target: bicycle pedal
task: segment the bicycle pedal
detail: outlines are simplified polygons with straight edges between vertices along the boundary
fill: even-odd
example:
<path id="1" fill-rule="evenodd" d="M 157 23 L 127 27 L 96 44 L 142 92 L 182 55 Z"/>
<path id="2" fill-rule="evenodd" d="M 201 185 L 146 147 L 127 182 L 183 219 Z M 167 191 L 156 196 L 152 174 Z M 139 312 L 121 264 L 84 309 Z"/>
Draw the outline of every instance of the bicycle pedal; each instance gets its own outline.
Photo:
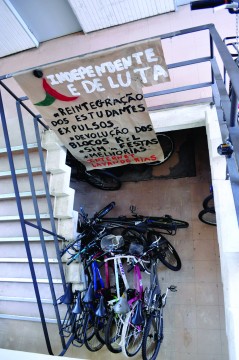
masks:
<path id="1" fill-rule="evenodd" d="M 168 289 L 173 292 L 177 292 L 177 286 L 173 285 L 171 285 Z"/>

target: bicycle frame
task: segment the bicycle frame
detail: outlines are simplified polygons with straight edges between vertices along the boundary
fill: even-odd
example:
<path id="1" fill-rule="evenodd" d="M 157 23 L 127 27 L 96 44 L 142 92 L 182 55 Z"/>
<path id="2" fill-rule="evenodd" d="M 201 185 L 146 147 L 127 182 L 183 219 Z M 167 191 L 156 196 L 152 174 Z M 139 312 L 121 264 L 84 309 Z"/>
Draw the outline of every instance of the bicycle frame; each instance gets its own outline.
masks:
<path id="1" fill-rule="evenodd" d="M 104 260 L 106 262 L 113 260 L 114 262 L 114 267 L 116 282 L 116 288 L 117 300 L 113 300 L 112 302 L 118 301 L 121 295 L 120 293 L 119 278 L 119 270 L 123 280 L 126 292 L 129 288 L 129 284 L 127 278 L 125 274 L 124 268 L 122 263 L 122 259 L 126 259 L 128 260 L 133 259 L 137 263 L 137 259 L 133 256 L 129 255 L 116 255 L 113 257 L 109 257 Z M 138 299 L 142 299 L 143 291 L 142 277 L 141 274 L 139 266 L 136 264 L 134 267 L 134 282 L 135 288 L 139 295 L 133 298 L 128 301 L 129 305 L 130 305 L 135 301 Z"/>
<path id="2" fill-rule="evenodd" d="M 156 303 L 157 297 L 159 297 L 161 294 L 161 290 L 157 274 L 157 263 L 155 262 L 153 262 L 151 266 L 150 281 L 150 288 L 148 292 L 148 296 L 147 305 L 148 310 L 151 311 L 154 309 Z"/>

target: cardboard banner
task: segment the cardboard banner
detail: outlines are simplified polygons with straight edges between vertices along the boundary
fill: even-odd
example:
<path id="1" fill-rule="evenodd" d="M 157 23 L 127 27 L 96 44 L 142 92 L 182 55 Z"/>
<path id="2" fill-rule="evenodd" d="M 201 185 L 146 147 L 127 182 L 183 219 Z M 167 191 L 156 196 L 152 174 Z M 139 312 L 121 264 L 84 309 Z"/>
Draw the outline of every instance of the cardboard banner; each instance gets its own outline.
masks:
<path id="1" fill-rule="evenodd" d="M 164 58 L 160 39 L 139 42 L 100 52 L 88 54 L 83 56 L 42 66 L 15 74 L 14 77 L 52 130 L 56 133 L 60 140 L 77 160 L 84 164 L 88 170 L 99 168 L 105 168 L 124 165 L 131 163 L 137 164 L 150 162 L 163 159 L 163 153 L 155 133 L 148 113 L 143 95 L 142 88 L 170 80 Z"/>

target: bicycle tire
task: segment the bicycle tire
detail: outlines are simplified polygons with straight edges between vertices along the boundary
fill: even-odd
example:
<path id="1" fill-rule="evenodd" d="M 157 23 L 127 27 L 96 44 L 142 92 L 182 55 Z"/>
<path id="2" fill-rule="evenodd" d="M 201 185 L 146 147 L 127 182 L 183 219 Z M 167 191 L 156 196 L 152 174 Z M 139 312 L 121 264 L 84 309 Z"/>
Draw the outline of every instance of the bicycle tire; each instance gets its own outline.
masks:
<path id="1" fill-rule="evenodd" d="M 96 316 L 95 319 L 94 327 L 95 331 L 95 334 L 99 341 L 101 341 L 104 345 L 105 343 L 105 331 L 108 320 L 108 317 L 106 316 L 102 317 Z"/>
<path id="2" fill-rule="evenodd" d="M 157 247 L 156 256 L 166 267 L 173 271 L 178 271 L 181 269 L 182 263 L 181 265 L 181 260 L 177 252 L 171 243 L 161 234 L 157 232 L 152 232 L 150 233 L 149 234 L 149 238 L 150 242 L 153 242 L 155 237 L 157 238 L 159 235 L 161 237 L 162 243 Z"/>
<path id="3" fill-rule="evenodd" d="M 175 219 L 170 215 L 166 215 L 162 217 L 148 217 L 147 222 L 148 226 L 154 227 L 155 228 L 159 228 L 167 230 L 170 229 L 174 230 L 176 227 L 176 229 L 181 228 L 187 228 L 189 227 L 189 223 L 185 221 L 177 219 Z"/>
<path id="4" fill-rule="evenodd" d="M 151 313 L 146 323 L 143 339 L 142 346 L 142 359 L 145 360 L 154 360 L 157 358 L 163 338 L 163 318 L 160 322 L 160 313 L 156 314 Z"/>
<path id="5" fill-rule="evenodd" d="M 114 175 L 109 172 L 102 170 L 93 170 L 89 171 L 85 171 L 85 178 L 88 183 L 97 188 L 102 190 L 111 191 L 119 190 L 121 187 L 121 181 Z"/>
<path id="6" fill-rule="evenodd" d="M 215 210 L 211 209 L 204 209 L 199 212 L 198 217 L 202 222 L 208 225 L 215 226 L 216 226 L 216 215 Z"/>
<path id="7" fill-rule="evenodd" d="M 121 342 L 122 350 L 123 354 L 127 357 L 132 357 L 136 355 L 138 353 L 142 346 L 143 336 L 144 324 L 138 325 L 134 325 L 131 323 L 131 319 L 134 313 L 135 305 L 127 315 L 123 326 L 122 333 L 122 338 Z"/>
<path id="8" fill-rule="evenodd" d="M 113 353 L 118 353 L 122 352 L 122 348 L 120 344 L 121 337 L 121 333 L 123 325 L 120 320 L 119 316 L 113 312 L 112 312 L 109 317 L 106 327 L 105 336 L 105 343 L 109 351 Z"/>
<path id="9" fill-rule="evenodd" d="M 156 133 L 157 138 L 160 145 L 164 154 L 164 158 L 162 161 L 158 161 L 147 163 L 147 165 L 152 166 L 160 165 L 167 161 L 171 156 L 174 150 L 174 143 L 171 137 L 163 133 Z"/>
<path id="10" fill-rule="evenodd" d="M 87 349 L 92 352 L 95 352 L 101 349 L 104 345 L 105 344 L 101 341 L 100 341 L 96 335 L 94 325 L 94 316 L 93 312 L 89 312 L 87 315 L 86 320 L 86 329 L 85 341 L 84 343 Z M 92 333 L 93 331 L 93 335 Z"/>
<path id="11" fill-rule="evenodd" d="M 74 338 L 72 342 L 72 345 L 76 347 L 81 347 L 83 346 L 85 342 L 86 332 L 87 331 L 86 326 L 87 325 L 86 322 L 87 313 L 83 311 L 83 312 L 78 318 L 75 324 L 74 333 Z"/>
<path id="12" fill-rule="evenodd" d="M 72 313 L 72 311 L 73 307 L 68 306 L 65 316 L 62 322 L 60 330 L 60 334 L 64 337 L 69 337 L 72 332 L 73 329 L 75 324 L 76 318 L 76 314 Z"/>
<path id="13" fill-rule="evenodd" d="M 215 208 L 214 203 L 214 199 L 213 194 L 211 194 L 205 198 L 202 205 L 203 205 L 203 207 L 206 211 L 207 209 L 210 210 L 214 210 Z"/>

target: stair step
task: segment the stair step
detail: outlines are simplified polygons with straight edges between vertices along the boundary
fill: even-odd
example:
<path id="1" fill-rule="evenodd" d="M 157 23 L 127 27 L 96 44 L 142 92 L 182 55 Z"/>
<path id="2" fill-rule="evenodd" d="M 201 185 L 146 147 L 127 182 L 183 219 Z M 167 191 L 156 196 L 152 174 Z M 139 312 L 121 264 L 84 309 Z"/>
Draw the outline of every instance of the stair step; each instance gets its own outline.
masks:
<path id="1" fill-rule="evenodd" d="M 7 200 L 14 199 L 15 197 L 15 193 L 6 193 L 4 194 L 0 194 L 0 200 Z M 31 198 L 32 196 L 32 195 L 31 191 L 25 191 L 27 192 L 22 192 L 21 191 L 20 196 L 22 199 L 27 198 Z M 43 190 L 39 190 L 35 192 L 37 197 L 46 196 L 46 192 Z"/>
<path id="2" fill-rule="evenodd" d="M 0 217 L 0 237 L 3 238 L 12 238 L 23 237 L 21 222 L 20 223 L 19 218 L 18 216 L 16 220 L 15 218 L 17 217 L 10 217 L 10 219 L 4 216 L 4 218 Z M 39 231 L 37 227 L 35 215 L 34 213 L 34 219 L 30 220 L 25 217 L 25 219 L 23 220 L 33 223 L 34 226 L 28 225 L 26 225 L 28 237 L 38 237 L 39 239 Z M 52 230 L 51 221 L 49 218 L 44 218 L 42 219 L 41 220 L 41 226 L 43 229 Z M 44 235 L 48 236 L 52 234 L 45 232 L 44 231 Z M 56 222 L 55 220 L 56 227 L 57 229 L 58 224 L 57 220 Z M 32 214 L 31 219 L 33 216 Z"/>
<path id="3" fill-rule="evenodd" d="M 24 238 L 22 237 L 0 237 L 0 242 L 24 242 Z M 32 236 L 28 237 L 28 239 L 30 242 L 39 242 L 40 240 L 39 236 Z M 44 240 L 47 241 L 52 241 L 54 240 L 53 236 L 44 236 Z"/>
<path id="4" fill-rule="evenodd" d="M 23 152 L 23 145 L 17 145 L 19 146 L 15 146 L 11 147 L 11 151 L 15 153 L 18 152 Z M 29 150 L 33 150 L 38 149 L 38 147 L 37 143 L 30 143 L 32 144 L 27 144 L 27 149 Z M 0 154 L 7 154 L 7 148 L 0 148 Z"/>
<path id="5" fill-rule="evenodd" d="M 31 317 L 16 315 L 0 314 L 0 319 L 9 319 L 13 320 L 28 321 L 37 322 L 41 322 L 41 319 L 38 317 Z M 45 318 L 46 323 L 55 323 L 58 322 L 54 319 Z"/>
<path id="6" fill-rule="evenodd" d="M 28 173 L 28 172 L 27 168 L 23 168 L 25 169 L 21 169 L 15 170 L 16 175 L 20 176 L 25 175 L 29 174 Z M 12 177 L 11 176 L 11 171 L 1 171 L 0 174 L 0 178 Z M 31 170 L 32 174 L 38 174 L 42 173 L 42 168 L 40 167 L 33 167 Z"/>
<path id="7" fill-rule="evenodd" d="M 31 298 L 17 297 L 1 296 L 0 297 L 0 301 L 18 302 L 22 302 L 37 303 L 37 302 L 36 298 Z M 50 299 L 41 299 L 41 302 L 45 304 L 52 304 L 52 300 Z"/>
<path id="8" fill-rule="evenodd" d="M 31 277 L 32 276 L 28 275 L 29 281 L 25 282 L 24 279 L 21 281 L 8 281 L 9 277 L 11 280 L 11 276 L 2 276 L 2 282 L 0 282 L 1 294 L 1 296 L 14 297 L 17 295 L 18 297 L 27 298 L 33 298 L 36 296 L 35 293 L 32 280 L 30 280 Z M 49 283 L 46 276 L 38 277 L 41 279 L 43 278 L 47 281 L 39 283 L 38 284 L 39 290 L 40 292 L 41 298 L 48 299 L 52 299 L 51 291 L 50 288 Z M 56 299 L 63 295 L 64 291 L 62 282 L 55 282 L 54 285 L 56 295 Z M 56 278 L 55 276 L 54 279 Z"/>
<path id="9" fill-rule="evenodd" d="M 1 180 L 0 187 L 0 194 L 10 193 L 14 193 L 14 189 L 11 177 L 1 177 L 1 171 L 0 174 L 0 182 Z M 28 179 L 28 175 L 27 174 L 23 176 L 18 176 L 17 178 L 19 190 L 20 193 L 24 192 L 28 192 L 30 191 L 30 187 Z M 40 173 L 33 174 L 34 184 L 36 191 L 42 191 L 43 187 L 42 172 Z M 51 174 L 47 173 L 48 184 L 50 181 L 50 175 Z"/>
<path id="10" fill-rule="evenodd" d="M 16 221 L 20 220 L 19 216 L 17 215 L 9 215 L 5 216 L 0 216 L 0 222 L 3 222 Z M 34 214 L 30 214 L 28 215 L 24 215 L 24 219 L 27 220 L 36 220 L 36 215 Z M 50 215 L 48 214 L 40 214 L 40 219 L 50 219 Z"/>
<path id="11" fill-rule="evenodd" d="M 0 277 L 0 282 L 17 283 L 33 283 L 33 282 L 32 278 L 22 278 L 4 277 Z M 45 278 L 39 278 L 41 279 L 37 279 L 37 283 L 42 284 L 48 284 L 49 282 L 49 280 Z M 56 284 L 62 284 L 62 280 L 60 279 L 52 279 L 53 283 Z"/>
<path id="12" fill-rule="evenodd" d="M 3 257 L 5 258 L 0 258 L 0 263 L 29 263 L 28 258 L 11 258 Z M 45 262 L 44 258 L 33 258 L 33 263 L 45 263 Z M 48 258 L 49 263 L 54 264 L 54 263 L 58 263 L 58 260 L 55 258 Z"/>

